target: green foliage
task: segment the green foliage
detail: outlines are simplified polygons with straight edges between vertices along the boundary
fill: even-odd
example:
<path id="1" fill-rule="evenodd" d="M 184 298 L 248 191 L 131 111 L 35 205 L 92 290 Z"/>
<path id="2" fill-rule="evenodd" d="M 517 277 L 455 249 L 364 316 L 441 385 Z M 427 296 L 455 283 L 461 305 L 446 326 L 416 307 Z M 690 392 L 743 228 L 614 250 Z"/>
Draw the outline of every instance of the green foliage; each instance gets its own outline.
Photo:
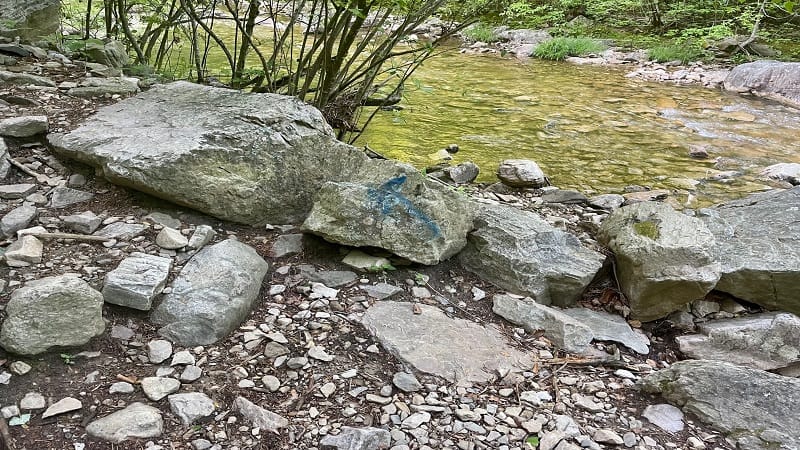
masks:
<path id="1" fill-rule="evenodd" d="M 660 236 L 660 232 L 658 226 L 655 222 L 651 221 L 643 221 L 632 224 L 636 233 L 640 235 L 648 238 L 654 240 L 658 239 Z"/>
<path id="2" fill-rule="evenodd" d="M 470 27 L 466 28 L 462 33 L 464 37 L 473 42 L 478 42 L 493 43 L 498 41 L 500 39 L 494 34 L 493 27 L 482 22 L 478 22 Z"/>
<path id="3" fill-rule="evenodd" d="M 64 364 L 69 365 L 73 365 L 75 356 L 66 353 L 62 353 L 59 355 L 64 363 Z"/>
<path id="4" fill-rule="evenodd" d="M 545 42 L 539 45 L 533 53 L 537 58 L 560 61 L 570 56 L 584 56 L 593 53 L 597 53 L 606 49 L 606 46 L 602 43 L 593 39 L 582 37 L 575 38 L 571 37 L 558 37 Z"/>
<path id="5" fill-rule="evenodd" d="M 705 52 L 699 47 L 692 45 L 669 44 L 652 47 L 648 51 L 648 55 L 650 60 L 662 63 L 674 61 L 680 61 L 685 64 L 689 62 L 701 60 L 707 56 Z"/>
<path id="6" fill-rule="evenodd" d="M 529 447 L 527 448 L 534 449 L 538 448 L 539 444 L 539 437 L 537 436 L 531 436 L 526 439 L 526 443 Z"/>

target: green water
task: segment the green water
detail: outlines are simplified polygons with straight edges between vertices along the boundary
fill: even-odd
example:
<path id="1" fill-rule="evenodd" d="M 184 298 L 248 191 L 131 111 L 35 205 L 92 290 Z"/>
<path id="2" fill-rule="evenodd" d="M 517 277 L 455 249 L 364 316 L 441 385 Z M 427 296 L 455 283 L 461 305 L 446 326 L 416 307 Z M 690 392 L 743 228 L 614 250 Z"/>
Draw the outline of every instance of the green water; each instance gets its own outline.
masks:
<path id="1" fill-rule="evenodd" d="M 626 185 L 640 185 L 675 190 L 679 201 L 696 206 L 737 197 L 766 188 L 757 175 L 764 166 L 779 162 L 800 162 L 800 118 L 797 110 L 708 88 L 641 81 L 625 78 L 626 68 L 586 66 L 533 60 L 526 62 L 492 56 L 449 53 L 429 60 L 416 74 L 416 83 L 408 88 L 401 112 L 380 112 L 356 144 L 367 145 L 384 155 L 406 161 L 422 168 L 437 162 L 429 155 L 455 142 L 461 148 L 452 163 L 471 160 L 481 167 L 479 181 L 494 182 L 497 165 L 502 159 L 521 158 L 536 160 L 556 187 L 577 189 L 587 193 L 621 193 Z M 704 145 L 710 154 L 709 160 L 695 160 L 688 156 L 689 145 Z M 716 182 L 715 175 L 724 170 L 735 170 L 742 175 Z M 725 160 L 715 169 L 715 157 Z"/>

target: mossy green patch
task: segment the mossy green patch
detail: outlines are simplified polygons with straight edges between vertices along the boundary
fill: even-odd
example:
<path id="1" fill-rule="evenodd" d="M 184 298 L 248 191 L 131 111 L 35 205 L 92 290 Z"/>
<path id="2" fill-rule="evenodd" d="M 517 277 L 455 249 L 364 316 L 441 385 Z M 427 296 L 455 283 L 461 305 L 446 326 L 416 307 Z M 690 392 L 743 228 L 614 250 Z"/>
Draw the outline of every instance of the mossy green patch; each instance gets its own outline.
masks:
<path id="1" fill-rule="evenodd" d="M 643 221 L 641 222 L 637 222 L 633 224 L 634 229 L 636 233 L 642 236 L 655 240 L 659 238 L 660 234 L 657 223 L 653 221 Z"/>

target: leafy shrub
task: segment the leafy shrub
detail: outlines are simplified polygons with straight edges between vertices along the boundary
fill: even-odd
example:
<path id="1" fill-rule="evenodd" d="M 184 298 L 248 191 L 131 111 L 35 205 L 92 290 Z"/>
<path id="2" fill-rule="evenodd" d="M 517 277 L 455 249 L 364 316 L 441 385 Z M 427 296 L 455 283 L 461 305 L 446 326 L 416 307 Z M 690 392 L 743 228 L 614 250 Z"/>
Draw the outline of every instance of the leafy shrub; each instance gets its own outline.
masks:
<path id="1" fill-rule="evenodd" d="M 545 42 L 539 45 L 534 52 L 534 56 L 542 59 L 555 60 L 563 60 L 569 56 L 583 56 L 588 54 L 600 52 L 606 49 L 606 46 L 600 42 L 589 38 L 581 37 L 558 37 Z"/>
<path id="2" fill-rule="evenodd" d="M 680 61 L 685 64 L 689 62 L 703 59 L 706 55 L 704 51 L 696 46 L 685 44 L 681 45 L 675 44 L 668 44 L 654 47 L 648 50 L 649 59 L 661 63 L 673 61 Z"/>
<path id="3" fill-rule="evenodd" d="M 495 34 L 492 26 L 479 22 L 463 31 L 464 37 L 473 42 L 480 42 L 491 43 L 496 42 L 500 39 Z"/>

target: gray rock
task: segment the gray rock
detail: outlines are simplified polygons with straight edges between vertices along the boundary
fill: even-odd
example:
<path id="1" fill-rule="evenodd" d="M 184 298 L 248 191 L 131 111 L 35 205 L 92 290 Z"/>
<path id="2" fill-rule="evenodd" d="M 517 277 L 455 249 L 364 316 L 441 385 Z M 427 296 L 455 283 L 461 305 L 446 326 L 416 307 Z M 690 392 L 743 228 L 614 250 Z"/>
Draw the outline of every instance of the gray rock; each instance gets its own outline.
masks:
<path id="1" fill-rule="evenodd" d="M 682 353 L 693 359 L 718 360 L 762 370 L 772 370 L 786 367 L 800 360 L 800 318 L 792 314 L 771 312 L 731 319 L 705 322 L 698 326 L 698 330 L 701 334 L 677 336 L 676 340 Z"/>
<path id="2" fill-rule="evenodd" d="M 93 233 L 93 235 L 98 236 L 121 240 L 130 240 L 144 233 L 148 227 L 143 224 L 130 224 L 123 222 L 117 222 L 110 224 Z"/>
<path id="3" fill-rule="evenodd" d="M 133 385 L 127 382 L 114 382 L 109 388 L 109 394 L 129 394 L 135 392 L 135 389 Z"/>
<path id="4" fill-rule="evenodd" d="M 144 217 L 145 220 L 149 220 L 156 224 L 175 229 L 180 229 L 181 225 L 181 221 L 168 214 L 155 211 L 150 213 Z"/>
<path id="5" fill-rule="evenodd" d="M 26 73 L 8 72 L 10 71 L 0 70 L 0 85 L 6 84 L 35 86 L 56 87 L 56 85 L 54 81 L 48 78 Z"/>
<path id="6" fill-rule="evenodd" d="M 478 166 L 474 163 L 470 161 L 466 161 L 453 167 L 448 167 L 444 169 L 445 174 L 456 184 L 467 184 L 473 182 L 478 176 L 480 171 Z"/>
<path id="7" fill-rule="evenodd" d="M 52 192 L 49 206 L 52 208 L 64 208 L 72 205 L 90 200 L 95 196 L 92 193 L 65 187 L 56 187 Z"/>
<path id="8" fill-rule="evenodd" d="M 488 281 L 510 291 L 534 297 L 538 303 L 570 306 L 574 304 L 601 268 L 605 259 L 604 255 L 583 247 L 578 239 L 572 235 L 554 228 L 536 214 L 501 205 L 483 205 L 475 221 L 475 230 L 468 237 L 469 243 L 460 256 L 461 265 Z"/>
<path id="9" fill-rule="evenodd" d="M 11 267 L 26 267 L 31 265 L 40 263 L 42 259 L 43 249 L 43 243 L 34 236 L 26 235 L 21 237 L 7 248 L 4 255 L 7 265 Z"/>
<path id="10" fill-rule="evenodd" d="M 392 381 L 394 385 L 398 388 L 404 392 L 416 392 L 422 389 L 422 385 L 413 374 L 405 372 L 398 372 L 393 375 Z"/>
<path id="11" fill-rule="evenodd" d="M 167 359 L 172 355 L 173 349 L 171 342 L 161 339 L 151 340 L 147 345 L 149 362 L 153 364 L 159 364 Z"/>
<path id="12" fill-rule="evenodd" d="M 530 298 L 516 298 L 506 295 L 494 295 L 493 300 L 493 312 L 520 326 L 531 332 L 538 330 L 544 330 L 546 337 L 559 347 L 571 353 L 581 353 L 586 350 L 593 337 L 592 332 L 589 327 L 558 310 L 539 304 Z"/>
<path id="13" fill-rule="evenodd" d="M 172 259 L 136 252 L 135 252 L 126 258 L 113 270 L 107 273 L 102 291 L 105 302 L 146 311 L 150 309 L 156 296 L 161 293 L 166 284 L 172 265 Z"/>
<path id="14" fill-rule="evenodd" d="M 530 160 L 518 159 L 503 160 L 498 167 L 497 176 L 503 184 L 513 187 L 524 188 L 536 188 L 546 186 L 549 184 L 543 172 L 536 162 Z"/>
<path id="15" fill-rule="evenodd" d="M 102 295 L 78 277 L 62 275 L 32 281 L 13 292 L 5 308 L 6 318 L 0 331 L 0 345 L 9 352 L 27 355 L 39 354 L 53 347 L 85 345 L 91 338 L 103 333 L 105 326 L 102 316 Z"/>
<path id="16" fill-rule="evenodd" d="M 721 262 L 722 274 L 716 289 L 767 308 L 800 314 L 800 186 L 784 191 L 774 191 L 758 194 L 713 208 L 701 210 L 702 219 L 717 239 L 713 254 Z"/>
<path id="17" fill-rule="evenodd" d="M 86 431 L 90 436 L 112 442 L 119 443 L 128 439 L 143 439 L 159 437 L 163 432 L 163 420 L 160 411 L 156 408 L 138 402 L 134 402 L 123 409 L 91 422 L 86 427 Z"/>
<path id="18" fill-rule="evenodd" d="M 678 433 L 684 429 L 683 415 L 682 411 L 678 408 L 669 404 L 658 404 L 654 405 L 648 405 L 643 412 L 642 416 L 661 429 L 670 433 Z"/>
<path id="19" fill-rule="evenodd" d="M 250 311 L 260 289 L 269 265 L 250 247 L 231 238 L 199 251 L 184 267 L 171 286 L 172 290 L 152 313 L 151 320 L 161 326 L 159 333 L 184 346 L 207 345 L 222 339 L 239 326 Z"/>
<path id="20" fill-rule="evenodd" d="M 22 229 L 27 228 L 30 223 L 37 215 L 37 209 L 32 206 L 27 206 L 23 205 L 12 210 L 3 216 L 0 220 L 0 230 L 4 236 L 9 237 L 14 236 L 16 232 Z"/>
<path id="21" fill-rule="evenodd" d="M 368 170 L 358 175 L 359 182 L 328 182 L 319 189 L 312 209 L 302 228 L 329 241 L 356 247 L 368 246 L 382 248 L 415 262 L 432 265 L 453 256 L 466 245 L 466 234 L 472 227 L 473 206 L 464 197 L 434 182 L 408 165 L 386 160 L 374 160 Z"/>
<path id="22" fill-rule="evenodd" d="M 167 227 L 165 227 L 156 235 L 156 245 L 162 248 L 174 250 L 182 248 L 188 245 L 188 238 L 182 234 L 179 230 Z"/>
<path id="23" fill-rule="evenodd" d="M 760 175 L 770 178 L 788 182 L 794 185 L 800 185 L 800 163 L 778 163 L 770 166 L 764 169 Z"/>
<path id="24" fill-rule="evenodd" d="M 615 254 L 617 278 L 623 291 L 630 302 L 631 316 L 642 321 L 648 321 L 662 318 L 694 300 L 703 298 L 715 285 L 720 276 L 720 264 L 713 258 L 712 251 L 715 242 L 714 237 L 700 220 L 677 212 L 664 203 L 641 202 L 618 209 L 610 214 L 601 225 L 598 240 L 609 247 Z"/>
<path id="25" fill-rule="evenodd" d="M 90 60 L 103 65 L 114 68 L 121 68 L 130 64 L 130 59 L 126 51 L 124 44 L 116 40 L 112 40 L 104 44 L 88 41 L 81 50 Z"/>
<path id="26" fill-rule="evenodd" d="M 68 90 L 67 94 L 74 97 L 87 98 L 115 95 L 128 96 L 132 95 L 140 91 L 138 84 L 138 79 L 134 78 L 121 77 L 109 78 L 92 77 L 86 78 L 80 82 L 78 86 Z"/>
<path id="27" fill-rule="evenodd" d="M 269 256 L 273 258 L 280 258 L 285 256 L 289 256 L 301 253 L 303 250 L 303 234 L 289 234 L 278 236 L 273 243 L 270 251 Z"/>
<path id="28" fill-rule="evenodd" d="M 379 283 L 375 285 L 364 285 L 360 286 L 360 289 L 366 292 L 369 296 L 378 300 L 383 300 L 391 297 L 404 291 L 402 288 L 386 283 Z"/>
<path id="29" fill-rule="evenodd" d="M 42 419 L 62 414 L 69 412 L 76 411 L 82 408 L 82 404 L 79 400 L 72 397 L 66 397 L 53 404 L 44 411 L 42 415 Z"/>
<path id="30" fill-rule="evenodd" d="M 234 400 L 233 409 L 239 412 L 241 415 L 263 431 L 271 433 L 278 433 L 281 428 L 285 428 L 289 425 L 289 421 L 277 414 L 261 407 L 242 397 L 238 397 Z"/>
<path id="31" fill-rule="evenodd" d="M 548 203 L 578 204 L 584 204 L 589 202 L 588 198 L 583 194 L 578 191 L 557 189 L 543 193 L 541 198 L 543 202 Z"/>
<path id="32" fill-rule="evenodd" d="M 597 311 L 586 308 L 570 308 L 562 311 L 561 312 L 582 323 L 589 328 L 594 336 L 595 340 L 619 342 L 638 353 L 646 355 L 649 353 L 649 340 L 644 334 L 634 331 L 622 317 L 602 311 Z"/>
<path id="33" fill-rule="evenodd" d="M 357 275 L 353 272 L 349 271 L 317 271 L 316 268 L 310 265 L 300 265 L 300 275 L 307 279 L 313 283 L 321 283 L 330 288 L 337 288 L 348 285 L 358 279 Z"/>
<path id="34" fill-rule="evenodd" d="M 800 63 L 794 62 L 784 62 L 763 60 L 742 64 L 734 67 L 724 81 L 723 86 L 727 90 L 739 93 L 748 93 L 778 101 L 796 107 L 800 107 L 800 92 L 797 88 L 800 83 Z"/>
<path id="35" fill-rule="evenodd" d="M 35 410 L 44 409 L 46 406 L 46 400 L 42 394 L 35 392 L 29 392 L 21 399 L 19 404 L 19 408 L 24 411 L 29 410 Z"/>
<path id="36" fill-rule="evenodd" d="M 386 267 L 391 265 L 389 260 L 385 258 L 369 255 L 359 250 L 351 250 L 342 261 L 342 263 L 359 270 L 374 271 L 378 271 L 382 270 Z"/>
<path id="37" fill-rule="evenodd" d="M 98 216 L 91 211 L 86 211 L 78 214 L 61 217 L 63 225 L 68 229 L 79 233 L 90 234 L 96 231 L 102 223 L 102 218 Z"/>
<path id="38" fill-rule="evenodd" d="M 797 406 L 800 402 L 800 380 L 718 361 L 691 360 L 674 363 L 670 368 L 657 371 L 640 381 L 639 386 L 644 392 L 661 394 L 667 401 L 698 417 L 702 421 L 740 441 L 760 440 L 761 448 L 789 448 L 800 446 L 800 437 L 797 432 L 800 428 L 800 417 L 797 413 Z"/>
<path id="39" fill-rule="evenodd" d="M 146 377 L 141 380 L 141 386 L 145 395 L 152 401 L 158 401 L 179 390 L 181 385 L 180 381 L 173 378 L 159 377 Z"/>
<path id="40" fill-rule="evenodd" d="M 190 383 L 195 381 L 202 376 L 202 369 L 194 365 L 187 365 L 182 372 L 180 376 L 180 380 L 185 383 Z"/>
<path id="41" fill-rule="evenodd" d="M 170 364 L 171 366 L 180 365 L 191 365 L 195 364 L 196 360 L 194 356 L 190 351 L 186 350 L 182 350 L 175 353 Z"/>
<path id="42" fill-rule="evenodd" d="M 157 85 L 148 91 L 109 107 L 103 108 L 80 128 L 65 135 L 48 135 L 57 152 L 100 168 L 104 176 L 113 182 L 141 190 L 175 203 L 191 207 L 219 218 L 241 223 L 295 223 L 304 219 L 311 207 L 313 196 L 324 182 L 347 179 L 369 160 L 361 151 L 337 141 L 319 111 L 294 98 L 271 94 L 253 94 L 177 81 L 166 85 Z"/>
<path id="43" fill-rule="evenodd" d="M 20 38 L 24 41 L 32 41 L 42 37 L 51 36 L 60 32 L 60 2 L 56 0 L 4 0 L 0 5 L 0 15 L 3 19 L 0 23 L 0 36 L 11 38 Z"/>
<path id="44" fill-rule="evenodd" d="M 25 138 L 48 132 L 49 123 L 47 116 L 20 116 L 18 117 L 13 117 L 0 120 L 0 136 L 5 136 Z"/>
<path id="45" fill-rule="evenodd" d="M 370 427 L 362 428 L 356 428 L 344 426 L 338 435 L 327 435 L 322 438 L 320 442 L 321 450 L 382 450 L 389 449 L 391 442 L 391 436 L 389 431 L 383 429 Z"/>
<path id="46" fill-rule="evenodd" d="M 467 320 L 448 317 L 436 307 L 418 304 L 420 314 L 414 314 L 412 303 L 385 301 L 371 306 L 363 316 L 362 323 L 369 332 L 377 338 L 386 349 L 419 371 L 442 377 L 452 382 L 485 382 L 493 379 L 498 368 L 517 371 L 531 364 L 529 357 L 508 344 L 504 336 L 493 327 L 483 327 Z"/>
<path id="47" fill-rule="evenodd" d="M 37 190 L 37 186 L 34 184 L 28 184 L 26 183 L 24 184 L 0 185 L 0 198 L 7 199 L 20 199 L 24 198 L 33 193 Z"/>
<path id="48" fill-rule="evenodd" d="M 12 164 L 7 160 L 10 157 L 7 146 L 4 139 L 0 136 L 0 180 L 7 178 L 11 171 Z"/>
<path id="49" fill-rule="evenodd" d="M 214 401 L 205 394 L 197 392 L 191 393 L 173 394 L 168 396 L 171 411 L 180 418 L 184 426 L 188 426 L 210 416 L 215 411 Z"/>
<path id="50" fill-rule="evenodd" d="M 192 234 L 187 245 L 188 248 L 193 249 L 199 249 L 203 247 L 212 241 L 216 234 L 216 232 L 211 226 L 205 225 L 199 225 Z"/>

